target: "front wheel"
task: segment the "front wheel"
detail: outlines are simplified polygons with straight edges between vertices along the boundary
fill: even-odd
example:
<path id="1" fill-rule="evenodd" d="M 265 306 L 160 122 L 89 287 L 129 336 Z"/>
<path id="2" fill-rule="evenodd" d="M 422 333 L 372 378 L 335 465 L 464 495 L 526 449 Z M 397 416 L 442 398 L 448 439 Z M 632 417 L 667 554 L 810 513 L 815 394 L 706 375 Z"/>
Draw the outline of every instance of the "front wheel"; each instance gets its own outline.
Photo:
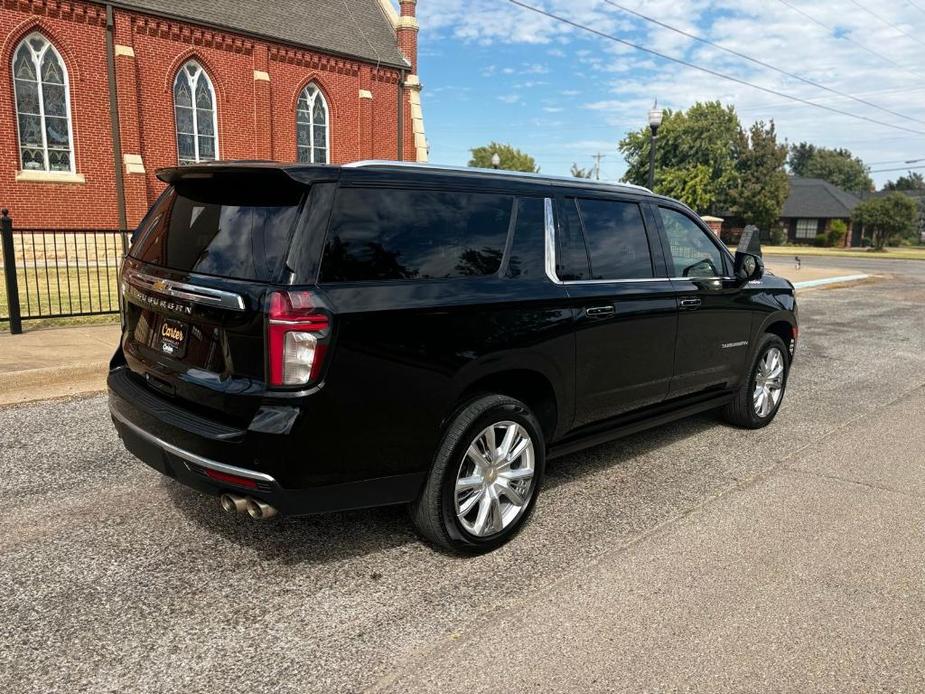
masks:
<path id="1" fill-rule="evenodd" d="M 544 470 L 545 444 L 539 423 L 526 404 L 508 396 L 488 395 L 474 400 L 461 409 L 446 430 L 424 490 L 411 508 L 413 522 L 420 533 L 433 543 L 455 552 L 478 553 L 491 551 L 511 539 L 525 523 L 536 501 Z"/>
<path id="2" fill-rule="evenodd" d="M 789 362 L 787 348 L 778 336 L 771 334 L 765 334 L 756 352 L 747 378 L 737 393 L 734 400 L 724 409 L 724 416 L 730 423 L 744 428 L 755 429 L 763 427 L 770 423 L 776 415 L 783 399 L 789 373 Z"/>

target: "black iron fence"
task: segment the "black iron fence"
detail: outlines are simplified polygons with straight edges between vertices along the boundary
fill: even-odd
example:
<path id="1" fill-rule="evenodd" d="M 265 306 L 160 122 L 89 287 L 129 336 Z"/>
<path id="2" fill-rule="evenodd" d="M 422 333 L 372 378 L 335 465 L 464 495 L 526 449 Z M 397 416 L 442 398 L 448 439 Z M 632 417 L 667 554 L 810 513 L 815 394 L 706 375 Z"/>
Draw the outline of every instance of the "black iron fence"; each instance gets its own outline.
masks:
<path id="1" fill-rule="evenodd" d="M 22 321 L 27 320 L 101 315 L 118 312 L 120 303 L 118 275 L 122 260 L 128 248 L 131 232 L 125 230 L 16 228 L 7 212 L 3 209 L 0 224 L 2 236 L 2 265 L 5 282 L 0 289 L 0 324 L 8 322 L 13 335 L 21 332 Z"/>

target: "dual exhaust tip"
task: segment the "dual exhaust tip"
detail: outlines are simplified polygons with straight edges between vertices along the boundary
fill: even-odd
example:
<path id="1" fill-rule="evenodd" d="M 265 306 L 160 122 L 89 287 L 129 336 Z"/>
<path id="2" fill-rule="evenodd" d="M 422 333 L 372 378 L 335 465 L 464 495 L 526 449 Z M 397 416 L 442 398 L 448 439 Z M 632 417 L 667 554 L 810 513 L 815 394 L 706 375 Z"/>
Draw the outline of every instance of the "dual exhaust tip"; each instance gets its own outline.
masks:
<path id="1" fill-rule="evenodd" d="M 277 515 L 277 511 L 274 507 L 259 500 L 249 497 L 244 497 L 234 494 L 226 493 L 221 495 L 220 499 L 220 503 L 223 510 L 228 513 L 246 513 L 252 518 L 256 520 L 265 520 Z"/>

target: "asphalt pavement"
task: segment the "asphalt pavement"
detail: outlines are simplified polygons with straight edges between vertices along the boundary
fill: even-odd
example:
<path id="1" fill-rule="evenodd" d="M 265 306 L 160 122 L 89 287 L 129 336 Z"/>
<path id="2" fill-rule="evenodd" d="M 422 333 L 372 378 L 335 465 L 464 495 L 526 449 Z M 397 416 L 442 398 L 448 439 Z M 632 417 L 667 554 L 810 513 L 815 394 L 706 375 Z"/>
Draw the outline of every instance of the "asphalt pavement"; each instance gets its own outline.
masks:
<path id="1" fill-rule="evenodd" d="M 635 690 L 752 691 L 919 691 L 925 689 L 925 438 L 925 262 L 837 259 L 831 263 L 882 276 L 853 287 L 800 292 L 801 340 L 783 408 L 772 426 L 754 433 L 729 428 L 707 414 L 550 462 L 542 496 L 529 526 L 513 542 L 489 556 L 463 559 L 442 554 L 417 540 L 399 508 L 257 523 L 220 514 L 217 503 L 157 475 L 124 452 L 107 418 L 105 396 L 0 408 L 0 687 L 10 692 L 419 691 L 600 691 Z"/>

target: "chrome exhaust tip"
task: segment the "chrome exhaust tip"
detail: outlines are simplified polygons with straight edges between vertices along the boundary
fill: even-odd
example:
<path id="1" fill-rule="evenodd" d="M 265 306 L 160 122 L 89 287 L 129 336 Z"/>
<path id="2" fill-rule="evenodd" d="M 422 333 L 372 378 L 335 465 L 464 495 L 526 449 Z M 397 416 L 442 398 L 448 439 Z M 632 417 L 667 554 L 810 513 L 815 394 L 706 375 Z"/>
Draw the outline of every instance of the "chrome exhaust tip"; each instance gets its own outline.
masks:
<path id="1" fill-rule="evenodd" d="M 247 499 L 243 497 L 234 494 L 226 493 L 221 495 L 220 500 L 221 508 L 226 512 L 231 514 L 236 513 L 244 513 L 247 509 Z"/>
<path id="2" fill-rule="evenodd" d="M 258 520 L 265 520 L 274 516 L 277 514 L 277 510 L 273 507 L 259 500 L 251 498 L 246 499 L 246 509 L 251 518 Z"/>

